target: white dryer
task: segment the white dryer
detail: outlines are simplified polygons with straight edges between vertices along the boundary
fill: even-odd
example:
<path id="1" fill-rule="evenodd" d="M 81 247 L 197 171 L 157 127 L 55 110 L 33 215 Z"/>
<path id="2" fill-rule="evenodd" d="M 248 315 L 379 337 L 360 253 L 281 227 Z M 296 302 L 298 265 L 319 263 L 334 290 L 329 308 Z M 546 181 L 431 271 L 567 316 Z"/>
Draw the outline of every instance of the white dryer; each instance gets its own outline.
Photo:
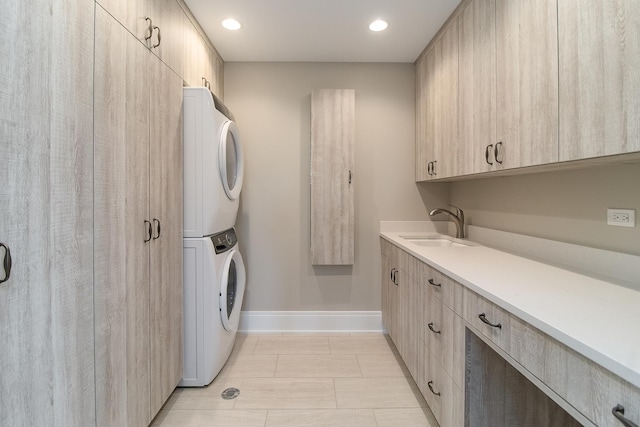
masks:
<path id="1" fill-rule="evenodd" d="M 231 353 L 238 327 L 246 280 L 244 264 L 238 248 L 235 230 L 231 229 L 205 238 L 183 238 L 184 280 L 184 360 L 183 379 L 179 385 L 189 387 L 206 386 L 217 376 Z"/>
<path id="2" fill-rule="evenodd" d="M 244 169 L 244 163 L 238 128 L 231 113 L 222 102 L 205 87 L 188 87 L 183 89 L 184 190 L 184 237 L 203 237 L 234 227 L 238 210 L 240 193 L 242 188 Z"/>

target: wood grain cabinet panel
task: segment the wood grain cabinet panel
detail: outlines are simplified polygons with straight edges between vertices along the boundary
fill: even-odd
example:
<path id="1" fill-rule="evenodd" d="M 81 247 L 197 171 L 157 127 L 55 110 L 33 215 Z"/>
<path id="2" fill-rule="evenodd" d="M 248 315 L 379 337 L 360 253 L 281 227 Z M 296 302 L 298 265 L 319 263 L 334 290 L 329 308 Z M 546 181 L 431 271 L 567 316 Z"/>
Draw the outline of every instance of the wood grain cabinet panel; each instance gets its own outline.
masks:
<path id="1" fill-rule="evenodd" d="M 0 285 L 0 426 L 89 426 L 95 424 L 95 411 L 93 299 L 93 146 L 93 84 L 94 2 L 89 0 L 37 1 L 2 1 L 0 16 L 0 142 L 0 242 L 9 247 L 13 261 L 8 279 Z M 0 265 L 4 263 L 6 253 L 0 248 Z M 5 279 L 8 272 L 0 266 L 0 278 Z"/>
<path id="2" fill-rule="evenodd" d="M 501 164 L 495 161 L 496 129 L 496 85 L 497 73 L 495 49 L 496 45 L 495 0 L 475 0 L 468 3 L 459 16 L 459 114 L 458 118 L 460 147 L 460 175 L 485 172 L 501 168 Z"/>
<path id="3" fill-rule="evenodd" d="M 150 115 L 150 211 L 152 224 L 156 227 L 150 248 L 150 349 L 151 411 L 152 417 L 158 412 L 182 378 L 183 360 L 182 344 L 183 320 L 183 264 L 182 260 L 183 252 L 182 230 L 183 218 L 183 181 L 182 104 L 183 94 L 181 78 L 159 61 L 153 60 L 152 68 L 153 82 L 150 88 L 151 105 L 155 106 Z"/>
<path id="4" fill-rule="evenodd" d="M 95 77 L 95 202 L 94 215 L 96 242 L 95 291 L 97 414 L 97 425 L 143 425 L 150 423 L 149 402 L 149 249 L 148 230 L 144 221 L 149 218 L 149 87 L 146 81 L 148 74 L 151 55 L 128 31 L 98 6 L 96 10 L 96 68 L 103 71 Z"/>
<path id="5" fill-rule="evenodd" d="M 462 157 L 459 175 L 546 164 L 558 161 L 558 65 L 557 42 L 557 0 L 475 0 L 468 3 L 459 16 L 460 70 L 459 97 L 460 103 L 458 120 Z"/>
<path id="6" fill-rule="evenodd" d="M 424 375 L 422 383 L 421 391 L 440 426 L 445 427 L 458 427 L 464 424 L 459 424 L 461 416 L 455 413 L 461 410 L 460 402 L 464 402 L 464 398 L 461 394 L 459 388 L 455 387 L 452 380 L 446 372 L 437 357 L 428 351 L 430 350 L 425 345 L 423 360 L 424 368 Z"/>
<path id="7" fill-rule="evenodd" d="M 426 106 L 428 90 L 427 80 L 428 76 L 427 72 L 427 54 L 425 53 L 418 57 L 415 64 L 415 83 L 416 87 L 415 118 L 416 131 L 415 138 L 415 181 L 418 182 L 428 180 L 429 176 L 430 168 L 428 164 L 431 160 L 433 156 L 432 154 L 431 145 L 427 144 L 428 139 L 426 135 L 427 129 L 427 122 Z"/>
<path id="8" fill-rule="evenodd" d="M 458 166 L 459 160 L 458 145 L 458 18 L 449 23 L 448 27 L 434 47 L 435 51 L 437 96 L 435 110 L 426 114 L 435 114 L 436 121 L 434 134 L 434 156 L 437 161 L 435 168 L 435 178 L 444 178 L 458 175 Z"/>
<path id="9" fill-rule="evenodd" d="M 640 389 L 613 374 L 597 364 L 549 337 L 545 337 L 544 354 L 544 366 L 543 381 L 573 407 L 596 425 L 606 427 L 618 427 L 622 424 L 610 413 L 616 405 L 622 405 L 625 409 L 625 417 L 636 423 L 640 423 Z"/>
<path id="10" fill-rule="evenodd" d="M 463 291 L 464 287 L 447 276 L 427 264 L 420 262 L 420 278 L 421 282 L 432 296 L 440 300 L 448 307 L 458 313 L 462 312 Z"/>
<path id="11" fill-rule="evenodd" d="M 496 161 L 501 160 L 504 168 L 521 167 L 557 162 L 558 158 L 558 58 L 557 35 L 557 0 L 496 0 L 496 66 L 497 70 L 496 101 L 496 144 L 503 143 L 498 148 Z"/>
<path id="12" fill-rule="evenodd" d="M 469 289 L 464 289 L 463 314 L 463 318 L 476 330 L 507 352 L 509 351 L 510 315 L 502 309 Z M 479 317 L 483 315 L 484 321 Z"/>
<path id="13" fill-rule="evenodd" d="M 97 3 L 126 28 L 149 49 L 179 75 L 183 73 L 182 51 L 184 35 L 184 13 L 176 0 L 98 0 Z"/>
<path id="14" fill-rule="evenodd" d="M 578 0 L 558 1 L 558 15 L 560 110 L 560 161 L 571 160 L 640 151 L 640 72 L 640 3 L 635 0 L 616 1 Z"/>
<path id="15" fill-rule="evenodd" d="M 354 213 L 353 172 L 355 132 L 355 91 L 351 89 L 318 89 L 313 91 L 311 99 L 311 256 L 313 265 L 350 265 L 354 263 Z"/>
<path id="16" fill-rule="evenodd" d="M 96 68 L 101 70 L 95 77 L 95 198 L 94 215 L 96 242 L 95 290 L 97 421 L 100 425 L 147 426 L 182 377 L 182 241 L 182 133 L 181 126 L 182 80 L 99 6 L 96 13 Z"/>
<path id="17" fill-rule="evenodd" d="M 409 273 L 404 272 L 401 276 L 402 280 L 400 287 L 400 297 L 402 301 L 400 317 L 402 326 L 401 330 L 403 335 L 401 340 L 402 346 L 401 354 L 409 371 L 414 378 L 417 378 L 419 370 L 418 366 L 421 361 L 418 357 L 419 353 L 418 348 L 423 345 L 423 341 L 420 335 L 420 328 L 423 322 L 424 307 L 421 289 L 416 279 L 412 277 Z"/>
<path id="18" fill-rule="evenodd" d="M 416 136 L 416 181 L 444 178 L 456 175 L 459 161 L 458 152 L 458 37 L 457 20 L 454 20 L 430 49 L 422 54 L 416 63 L 417 92 L 416 97 L 416 122 L 418 126 Z"/>

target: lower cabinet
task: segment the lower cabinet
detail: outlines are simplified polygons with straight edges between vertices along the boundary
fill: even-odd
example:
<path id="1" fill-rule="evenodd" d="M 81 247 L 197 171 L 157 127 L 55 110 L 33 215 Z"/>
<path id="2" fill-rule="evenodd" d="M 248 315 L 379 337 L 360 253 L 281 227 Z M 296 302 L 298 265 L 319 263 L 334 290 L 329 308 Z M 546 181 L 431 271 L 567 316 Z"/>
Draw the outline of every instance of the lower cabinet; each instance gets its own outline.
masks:
<path id="1" fill-rule="evenodd" d="M 576 425 L 619 427 L 626 424 L 620 422 L 621 417 L 637 424 L 640 420 L 640 389 L 535 328 L 516 316 L 489 301 L 382 238 L 382 313 L 384 325 L 433 413 L 441 426 L 572 426 Z"/>
<path id="2" fill-rule="evenodd" d="M 147 426 L 182 378 L 182 132 L 181 128 L 182 80 L 105 11 L 96 6 L 94 152 L 94 202 L 95 266 L 94 270 L 96 414 L 97 424 L 109 426 Z"/>

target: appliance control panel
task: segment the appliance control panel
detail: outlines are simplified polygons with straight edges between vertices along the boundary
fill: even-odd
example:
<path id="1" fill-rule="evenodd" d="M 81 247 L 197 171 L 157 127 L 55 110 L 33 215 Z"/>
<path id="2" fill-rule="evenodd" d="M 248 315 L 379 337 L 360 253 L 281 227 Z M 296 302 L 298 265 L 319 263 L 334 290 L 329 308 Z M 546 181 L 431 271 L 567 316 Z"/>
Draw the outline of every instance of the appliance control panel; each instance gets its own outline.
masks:
<path id="1" fill-rule="evenodd" d="M 234 228 L 232 228 L 217 234 L 215 234 L 210 237 L 214 246 L 216 254 L 223 253 L 232 249 L 237 243 L 237 238 L 236 233 Z"/>

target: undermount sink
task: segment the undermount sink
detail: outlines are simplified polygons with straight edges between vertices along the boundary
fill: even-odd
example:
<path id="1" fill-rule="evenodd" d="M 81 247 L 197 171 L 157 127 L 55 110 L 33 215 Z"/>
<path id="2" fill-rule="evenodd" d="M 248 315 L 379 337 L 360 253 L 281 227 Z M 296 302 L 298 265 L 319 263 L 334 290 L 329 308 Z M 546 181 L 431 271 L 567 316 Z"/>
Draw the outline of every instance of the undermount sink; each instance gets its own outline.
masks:
<path id="1" fill-rule="evenodd" d="M 399 236 L 408 242 L 418 246 L 425 247 L 473 247 L 474 245 L 456 240 L 439 236 L 428 237 L 406 236 Z"/>

